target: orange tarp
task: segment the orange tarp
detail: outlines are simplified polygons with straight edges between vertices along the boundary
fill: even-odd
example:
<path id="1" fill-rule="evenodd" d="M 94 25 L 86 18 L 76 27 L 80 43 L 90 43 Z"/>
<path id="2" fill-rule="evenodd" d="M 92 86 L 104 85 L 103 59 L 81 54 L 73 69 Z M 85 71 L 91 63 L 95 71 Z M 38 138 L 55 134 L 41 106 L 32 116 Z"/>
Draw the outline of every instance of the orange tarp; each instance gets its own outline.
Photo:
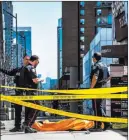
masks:
<path id="1" fill-rule="evenodd" d="M 40 131 L 59 131 L 74 130 L 80 130 L 84 129 L 82 130 L 87 130 L 93 127 L 94 127 L 94 121 L 90 121 L 78 119 L 72 118 L 71 119 L 67 119 L 56 122 L 49 122 L 48 120 L 44 121 L 43 120 L 43 124 L 39 122 L 35 122 L 32 127 L 37 130 Z"/>

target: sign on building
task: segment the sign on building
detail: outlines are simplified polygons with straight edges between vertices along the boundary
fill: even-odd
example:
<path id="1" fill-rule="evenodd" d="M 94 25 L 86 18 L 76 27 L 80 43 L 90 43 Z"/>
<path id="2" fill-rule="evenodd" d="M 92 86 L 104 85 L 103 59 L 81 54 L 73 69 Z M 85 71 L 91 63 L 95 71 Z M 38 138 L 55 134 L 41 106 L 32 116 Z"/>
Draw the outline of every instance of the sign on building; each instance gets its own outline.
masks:
<path id="1" fill-rule="evenodd" d="M 128 75 L 123 75 L 126 74 L 127 74 L 125 70 L 128 68 L 124 66 L 111 66 L 110 68 L 111 78 L 112 76 L 111 81 L 111 87 L 115 87 L 128 86 Z M 126 117 L 127 119 L 128 113 L 128 100 L 126 99 L 112 99 L 111 102 L 111 116 L 114 117 Z"/>

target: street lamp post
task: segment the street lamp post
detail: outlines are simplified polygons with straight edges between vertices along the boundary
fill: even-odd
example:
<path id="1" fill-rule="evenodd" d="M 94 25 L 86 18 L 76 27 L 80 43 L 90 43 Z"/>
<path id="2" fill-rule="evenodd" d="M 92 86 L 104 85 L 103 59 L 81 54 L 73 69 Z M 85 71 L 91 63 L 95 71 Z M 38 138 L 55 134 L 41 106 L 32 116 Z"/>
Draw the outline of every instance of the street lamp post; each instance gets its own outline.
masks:
<path id="1" fill-rule="evenodd" d="M 17 68 L 18 66 L 18 38 L 17 25 L 17 13 L 15 17 L 16 21 L 16 49 L 17 61 Z"/>
<path id="2" fill-rule="evenodd" d="M 17 32 L 17 35 L 15 36 L 19 36 L 23 38 L 24 40 L 25 53 L 23 54 L 26 54 L 26 39 L 25 35 L 21 35 L 23 34 Z M 17 39 L 16 38 L 16 40 L 17 40 Z M 16 44 L 17 44 L 17 43 L 16 42 Z"/>
<path id="3" fill-rule="evenodd" d="M 24 46 L 25 48 L 24 55 L 26 55 L 26 39 L 25 35 L 19 34 L 24 40 Z"/>
<path id="4" fill-rule="evenodd" d="M 25 51 L 24 55 L 26 55 L 26 38 L 24 34 L 24 36 L 20 35 L 24 40 L 24 43 Z"/>
<path id="5" fill-rule="evenodd" d="M 4 11 L 8 14 L 14 18 L 15 18 L 16 22 L 16 44 L 17 52 L 16 50 L 17 60 L 17 68 L 18 66 L 18 39 L 17 26 L 17 13 L 16 15 L 16 16 L 15 16 L 9 12 L 4 9 L 2 10 Z"/>
<path id="6" fill-rule="evenodd" d="M 26 39 L 25 35 L 23 35 L 20 33 L 17 34 L 24 39 L 24 46 L 25 48 L 24 55 L 26 55 Z"/>

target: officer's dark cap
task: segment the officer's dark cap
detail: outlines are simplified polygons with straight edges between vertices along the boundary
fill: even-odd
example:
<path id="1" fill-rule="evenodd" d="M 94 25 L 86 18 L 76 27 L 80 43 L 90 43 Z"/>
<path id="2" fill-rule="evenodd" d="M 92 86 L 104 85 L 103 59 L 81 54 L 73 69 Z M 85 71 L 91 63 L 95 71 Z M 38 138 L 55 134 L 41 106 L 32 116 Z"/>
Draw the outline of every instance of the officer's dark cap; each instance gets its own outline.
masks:
<path id="1" fill-rule="evenodd" d="M 95 54 L 94 52 L 93 59 L 94 57 L 97 61 L 101 60 L 101 53 L 97 52 Z"/>
<path id="2" fill-rule="evenodd" d="M 30 62 L 31 60 L 32 62 L 39 59 L 40 58 L 36 55 L 32 55 L 30 58 Z"/>

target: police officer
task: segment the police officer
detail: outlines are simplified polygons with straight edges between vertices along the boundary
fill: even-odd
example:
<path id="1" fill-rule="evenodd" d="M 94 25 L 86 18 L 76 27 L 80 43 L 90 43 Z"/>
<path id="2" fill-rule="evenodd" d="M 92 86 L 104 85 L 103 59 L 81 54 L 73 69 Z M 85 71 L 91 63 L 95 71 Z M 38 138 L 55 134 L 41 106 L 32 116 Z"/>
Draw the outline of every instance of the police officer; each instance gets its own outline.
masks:
<path id="1" fill-rule="evenodd" d="M 91 87 L 89 88 L 100 88 L 104 86 L 107 82 L 109 79 L 110 81 L 110 77 L 107 66 L 103 63 L 102 64 L 101 57 L 101 53 L 97 52 L 95 54 L 94 52 L 93 59 L 94 65 L 92 65 L 91 70 L 91 77 L 90 75 L 91 81 Z M 96 100 L 92 100 L 92 103 L 95 117 L 96 116 L 106 116 L 106 114 L 103 109 L 102 106 L 102 99 L 98 99 Z M 97 129 L 101 129 L 101 122 L 96 122 L 95 124 L 95 128 Z M 106 130 L 110 125 L 110 123 L 104 123 L 104 129 L 102 130 Z"/>
<path id="2" fill-rule="evenodd" d="M 16 85 L 16 87 L 21 87 L 21 82 L 20 78 L 22 69 L 23 71 L 24 66 L 28 65 L 29 59 L 30 59 L 29 56 L 25 55 L 27 56 L 24 56 L 23 61 L 23 66 L 19 68 L 17 68 L 10 70 L 11 71 L 5 70 L 0 68 L 0 72 L 1 72 L 10 76 L 14 76 L 15 78 L 14 77 L 14 82 Z M 21 131 L 21 121 L 22 117 L 21 119 L 22 106 L 20 105 L 15 104 L 14 106 L 15 108 L 15 125 L 14 123 L 15 127 L 14 128 L 9 131 L 11 132 Z M 18 95 L 23 95 L 23 91 L 19 90 L 15 90 L 15 94 Z"/>
<path id="3" fill-rule="evenodd" d="M 25 67 L 25 80 L 24 78 L 25 87 L 30 88 L 37 89 L 38 87 L 38 83 L 42 80 L 38 79 L 36 72 L 36 68 L 39 62 L 39 57 L 35 55 L 34 55 L 30 57 L 29 65 Z M 38 113 L 38 111 L 34 109 L 30 108 L 25 108 L 25 124 L 24 122 L 25 133 L 33 133 L 38 132 L 32 128 L 31 127 L 35 121 Z M 26 95 L 37 95 L 37 92 L 35 91 L 26 91 Z M 40 102 L 38 101 L 28 101 L 36 104 L 40 104 Z"/>

